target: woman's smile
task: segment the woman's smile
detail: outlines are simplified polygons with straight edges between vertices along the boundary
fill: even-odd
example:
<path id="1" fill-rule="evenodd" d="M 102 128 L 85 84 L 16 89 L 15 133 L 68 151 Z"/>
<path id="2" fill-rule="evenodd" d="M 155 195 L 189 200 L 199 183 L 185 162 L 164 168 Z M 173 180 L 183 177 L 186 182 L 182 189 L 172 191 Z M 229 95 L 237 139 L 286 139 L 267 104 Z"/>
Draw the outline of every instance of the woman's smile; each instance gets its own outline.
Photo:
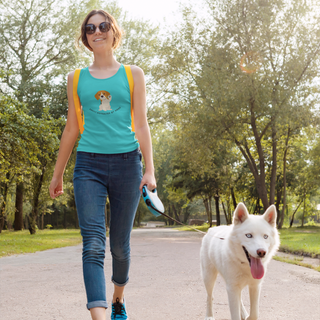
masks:
<path id="1" fill-rule="evenodd" d="M 105 39 L 105 38 L 98 38 L 94 40 L 92 41 L 95 42 L 106 40 Z"/>

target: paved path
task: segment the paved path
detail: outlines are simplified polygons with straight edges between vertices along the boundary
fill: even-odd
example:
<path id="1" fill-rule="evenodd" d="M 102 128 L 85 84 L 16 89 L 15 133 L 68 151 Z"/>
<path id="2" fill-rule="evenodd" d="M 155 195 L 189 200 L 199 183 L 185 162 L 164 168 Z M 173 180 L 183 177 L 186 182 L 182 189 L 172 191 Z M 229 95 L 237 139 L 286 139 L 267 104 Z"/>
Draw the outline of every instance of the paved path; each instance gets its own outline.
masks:
<path id="1" fill-rule="evenodd" d="M 139 229 L 132 232 L 132 262 L 129 283 L 126 290 L 127 307 L 131 320 L 203 320 L 205 313 L 205 291 L 199 274 L 199 252 L 202 236 L 193 232 L 183 232 L 167 229 Z M 89 320 L 90 316 L 85 307 L 86 301 L 81 268 L 81 245 L 79 246 L 56 249 L 30 254 L 0 258 L 0 320 Z M 260 303 L 260 320 L 270 320 L 285 319 L 296 320 L 301 319 L 320 320 L 320 273 L 313 270 L 272 260 L 269 266 L 263 287 Z M 230 320 L 225 287 L 222 279 L 218 278 L 215 289 L 215 320 Z M 106 274 L 109 302 L 112 294 L 110 255 L 106 254 Z M 245 306 L 248 306 L 248 293 L 244 293 Z M 108 319 L 110 319 L 110 309 L 108 309 Z"/>

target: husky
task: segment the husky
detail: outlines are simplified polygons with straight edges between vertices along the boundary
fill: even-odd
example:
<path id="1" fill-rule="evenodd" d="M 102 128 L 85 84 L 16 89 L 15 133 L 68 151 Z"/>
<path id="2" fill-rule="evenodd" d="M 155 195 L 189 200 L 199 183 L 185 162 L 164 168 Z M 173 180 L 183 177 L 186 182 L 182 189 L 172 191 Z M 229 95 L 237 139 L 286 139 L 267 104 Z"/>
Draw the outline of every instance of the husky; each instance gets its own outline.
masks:
<path id="1" fill-rule="evenodd" d="M 233 215 L 233 224 L 229 226 L 221 226 L 210 228 L 202 240 L 202 244 L 200 252 L 201 272 L 207 293 L 207 303 L 205 320 L 214 320 L 212 304 L 213 296 L 213 288 L 219 272 L 226 282 L 231 320 L 254 320 L 258 319 L 258 306 L 261 286 L 263 278 L 266 272 L 266 268 L 268 263 L 276 252 L 280 244 L 278 232 L 276 228 L 276 220 L 277 214 L 275 205 L 271 205 L 263 215 L 249 215 L 246 207 L 243 203 L 239 203 Z M 245 309 L 241 297 L 241 291 L 245 286 L 249 286 L 250 306 L 250 317 Z"/>

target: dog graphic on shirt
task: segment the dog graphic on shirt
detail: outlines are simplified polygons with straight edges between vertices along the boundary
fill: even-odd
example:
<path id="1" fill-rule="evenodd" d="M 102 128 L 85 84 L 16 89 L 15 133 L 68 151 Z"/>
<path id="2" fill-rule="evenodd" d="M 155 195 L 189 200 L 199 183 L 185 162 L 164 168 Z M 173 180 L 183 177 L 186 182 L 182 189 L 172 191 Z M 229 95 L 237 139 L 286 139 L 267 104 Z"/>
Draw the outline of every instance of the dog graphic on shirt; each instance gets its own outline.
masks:
<path id="1" fill-rule="evenodd" d="M 95 94 L 95 98 L 100 101 L 99 111 L 107 111 L 112 110 L 111 107 L 110 103 L 112 99 L 112 97 L 110 93 L 106 91 L 102 90 L 100 91 L 99 91 Z"/>

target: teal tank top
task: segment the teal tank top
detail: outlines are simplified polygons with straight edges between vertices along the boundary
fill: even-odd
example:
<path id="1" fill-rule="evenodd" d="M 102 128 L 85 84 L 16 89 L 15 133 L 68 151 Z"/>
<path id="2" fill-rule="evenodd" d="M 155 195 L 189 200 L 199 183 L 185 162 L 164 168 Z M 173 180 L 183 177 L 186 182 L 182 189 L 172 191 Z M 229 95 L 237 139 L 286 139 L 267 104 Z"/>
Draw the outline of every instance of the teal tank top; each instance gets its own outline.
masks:
<path id="1" fill-rule="evenodd" d="M 88 68 L 81 69 L 78 84 L 77 91 L 81 104 L 84 116 L 84 130 L 81 136 L 78 146 L 77 151 L 108 154 L 114 154 L 130 152 L 138 148 L 139 144 L 132 129 L 131 125 L 132 121 L 131 116 L 131 101 L 129 84 L 124 66 L 122 64 L 116 74 L 111 77 L 104 79 L 98 79 L 93 77 L 90 73 Z"/>

